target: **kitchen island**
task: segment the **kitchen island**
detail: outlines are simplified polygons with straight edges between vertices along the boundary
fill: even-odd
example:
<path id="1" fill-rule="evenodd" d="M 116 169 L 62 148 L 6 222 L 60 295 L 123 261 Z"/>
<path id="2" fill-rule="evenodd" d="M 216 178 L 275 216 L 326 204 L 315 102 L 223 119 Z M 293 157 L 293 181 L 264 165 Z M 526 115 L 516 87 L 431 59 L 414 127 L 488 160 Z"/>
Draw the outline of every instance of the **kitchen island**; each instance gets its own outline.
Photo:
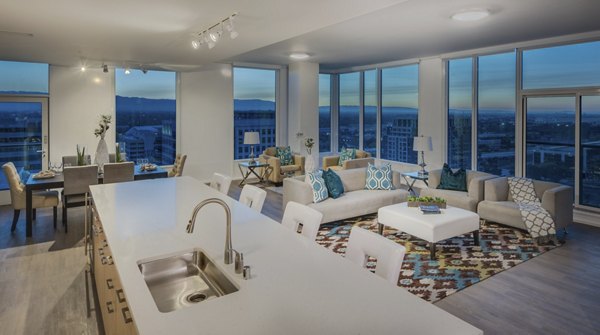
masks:
<path id="1" fill-rule="evenodd" d="M 365 270 L 257 212 L 189 177 L 174 178 L 91 186 L 91 192 L 98 217 L 100 221 L 138 333 L 143 335 L 160 334 L 429 334 L 483 334 L 480 330 L 404 290 Z M 159 311 L 138 267 L 139 261 L 171 255 L 197 248 L 203 249 L 226 275 L 234 281 L 239 290 L 227 295 L 167 313 Z M 231 207 L 233 248 L 244 254 L 245 265 L 251 266 L 252 277 L 248 280 L 235 273 L 233 264 L 224 265 L 225 213 L 220 206 L 210 204 L 199 211 L 193 235 L 185 232 L 193 207 L 201 201 L 213 197 L 223 199 Z"/>

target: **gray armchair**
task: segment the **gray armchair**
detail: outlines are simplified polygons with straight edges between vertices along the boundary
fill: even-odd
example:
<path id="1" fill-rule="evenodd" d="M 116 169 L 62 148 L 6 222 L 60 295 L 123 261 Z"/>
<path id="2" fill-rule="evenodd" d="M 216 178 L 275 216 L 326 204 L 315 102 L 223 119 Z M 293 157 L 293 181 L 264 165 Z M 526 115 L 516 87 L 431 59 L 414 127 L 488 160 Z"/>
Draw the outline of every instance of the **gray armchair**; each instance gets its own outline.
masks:
<path id="1" fill-rule="evenodd" d="M 485 181 L 485 189 L 484 200 L 479 203 L 478 212 L 481 219 L 498 223 L 525 230 L 527 229 L 523 222 L 519 208 L 510 195 L 508 181 L 507 177 L 502 177 Z M 534 188 L 543 208 L 547 210 L 554 220 L 557 228 L 565 228 L 573 222 L 573 191 L 572 187 L 563 185 L 556 183 L 533 180 Z"/>
<path id="2" fill-rule="evenodd" d="M 428 188 L 421 189 L 420 196 L 427 196 L 444 198 L 447 202 L 448 205 L 461 208 L 470 211 L 477 212 L 478 203 L 484 199 L 484 182 L 497 176 L 478 171 L 466 170 L 467 192 L 441 189 L 436 189 L 440 183 L 442 169 L 429 171 Z"/>

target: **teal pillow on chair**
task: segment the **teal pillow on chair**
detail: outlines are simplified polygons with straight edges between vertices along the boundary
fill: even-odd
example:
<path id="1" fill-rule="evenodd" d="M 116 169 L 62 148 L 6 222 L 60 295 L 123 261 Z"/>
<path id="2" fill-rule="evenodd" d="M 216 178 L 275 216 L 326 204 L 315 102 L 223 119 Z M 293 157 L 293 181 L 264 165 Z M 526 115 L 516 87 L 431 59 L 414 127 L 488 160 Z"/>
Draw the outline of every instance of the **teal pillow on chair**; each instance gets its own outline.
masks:
<path id="1" fill-rule="evenodd" d="M 375 165 L 369 163 L 367 168 L 366 183 L 365 188 L 369 190 L 394 190 L 392 179 L 392 171 L 391 164 L 386 164 L 379 168 L 375 167 Z"/>
<path id="2" fill-rule="evenodd" d="M 449 164 L 444 164 L 442 171 L 439 186 L 438 184 L 437 189 L 453 190 L 467 192 L 466 170 L 462 168 L 455 172 L 447 165 Z"/>
<path id="3" fill-rule="evenodd" d="M 343 167 L 343 163 L 346 161 L 351 160 L 356 158 L 356 149 L 343 149 L 340 153 L 338 165 Z"/>
<path id="4" fill-rule="evenodd" d="M 329 169 L 324 171 L 322 175 L 324 180 L 330 197 L 335 199 L 339 197 L 344 193 L 344 188 L 340 176 L 333 171 L 334 170 Z"/>
<path id="5" fill-rule="evenodd" d="M 316 203 L 320 202 L 328 198 L 328 191 L 324 180 L 322 176 L 320 171 L 313 172 L 309 173 L 308 172 L 309 182 L 312 188 L 313 198 L 313 202 Z"/>
<path id="6" fill-rule="evenodd" d="M 292 165 L 294 164 L 294 160 L 293 155 L 292 155 L 290 146 L 286 146 L 288 147 L 277 147 L 276 150 L 276 157 L 280 159 L 281 166 Z"/>

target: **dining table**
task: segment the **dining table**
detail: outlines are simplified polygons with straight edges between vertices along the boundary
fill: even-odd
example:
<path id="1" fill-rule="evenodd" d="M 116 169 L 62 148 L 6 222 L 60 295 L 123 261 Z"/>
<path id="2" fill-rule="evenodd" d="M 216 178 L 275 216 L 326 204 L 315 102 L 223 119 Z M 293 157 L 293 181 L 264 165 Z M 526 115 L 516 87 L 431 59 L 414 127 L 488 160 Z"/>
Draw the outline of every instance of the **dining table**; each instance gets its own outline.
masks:
<path id="1" fill-rule="evenodd" d="M 33 213 L 32 204 L 33 192 L 37 190 L 45 190 L 65 187 L 64 186 L 64 175 L 61 173 L 56 173 L 54 177 L 48 178 L 35 178 L 36 174 L 31 174 L 28 178 L 25 184 L 26 196 L 26 237 L 32 237 L 32 227 Z M 134 174 L 134 181 L 160 178 L 164 178 L 168 177 L 168 173 L 166 169 L 158 166 L 153 170 L 142 169 L 141 165 L 135 165 Z M 103 182 L 103 174 L 98 174 L 98 181 L 101 185 Z"/>

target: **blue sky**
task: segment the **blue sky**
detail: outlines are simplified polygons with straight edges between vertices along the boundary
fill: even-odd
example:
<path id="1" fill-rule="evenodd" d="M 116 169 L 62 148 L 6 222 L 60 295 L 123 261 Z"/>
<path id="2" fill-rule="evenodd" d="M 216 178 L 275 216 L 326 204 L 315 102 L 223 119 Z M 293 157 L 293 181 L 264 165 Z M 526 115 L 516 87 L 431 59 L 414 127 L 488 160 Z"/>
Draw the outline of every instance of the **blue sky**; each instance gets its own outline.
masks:
<path id="1" fill-rule="evenodd" d="M 233 74 L 234 82 L 234 99 L 258 99 L 271 101 L 275 101 L 276 70 L 242 68 L 236 67 Z"/>
<path id="2" fill-rule="evenodd" d="M 48 93 L 48 64 L 0 61 L 0 92 L 13 91 L 20 91 L 35 92 Z"/>
<path id="3" fill-rule="evenodd" d="M 115 86 L 116 94 L 120 96 L 131 97 L 140 97 L 154 99 L 176 99 L 176 73 L 165 71 L 149 71 L 145 74 L 139 70 L 131 70 L 129 75 L 124 73 L 124 69 L 117 68 L 115 71 Z"/>

